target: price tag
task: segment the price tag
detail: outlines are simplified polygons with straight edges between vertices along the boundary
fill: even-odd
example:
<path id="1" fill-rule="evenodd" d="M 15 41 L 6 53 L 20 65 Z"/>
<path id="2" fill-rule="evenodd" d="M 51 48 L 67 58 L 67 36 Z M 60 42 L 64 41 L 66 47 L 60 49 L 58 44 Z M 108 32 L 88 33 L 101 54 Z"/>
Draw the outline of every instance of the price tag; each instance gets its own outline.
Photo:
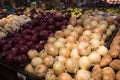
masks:
<path id="1" fill-rule="evenodd" d="M 18 78 L 21 80 L 26 80 L 26 76 L 22 75 L 24 74 L 18 73 L 17 74 Z"/>

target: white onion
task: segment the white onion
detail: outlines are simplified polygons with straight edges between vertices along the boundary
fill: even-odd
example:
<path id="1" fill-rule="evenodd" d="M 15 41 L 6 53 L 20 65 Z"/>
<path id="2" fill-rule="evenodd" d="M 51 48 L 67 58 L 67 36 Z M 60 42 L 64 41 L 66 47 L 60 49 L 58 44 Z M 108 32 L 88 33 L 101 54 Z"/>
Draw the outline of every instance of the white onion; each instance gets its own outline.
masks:
<path id="1" fill-rule="evenodd" d="M 27 53 L 29 58 L 31 59 L 38 56 L 38 51 L 34 49 L 32 49 L 27 52 L 29 53 Z"/>
<path id="2" fill-rule="evenodd" d="M 86 56 L 84 56 L 80 58 L 79 61 L 79 65 L 81 69 L 89 69 L 91 67 L 91 63 L 88 57 Z"/>
<path id="3" fill-rule="evenodd" d="M 73 48 L 71 51 L 70 56 L 72 58 L 79 59 L 80 57 L 79 53 L 77 48 Z"/>
<path id="4" fill-rule="evenodd" d="M 66 62 L 65 69 L 66 67 L 67 72 L 72 73 L 76 73 L 79 68 L 79 63 L 77 59 L 73 58 L 68 58 Z"/>
<path id="5" fill-rule="evenodd" d="M 31 61 L 32 66 L 35 67 L 41 64 L 42 64 L 43 60 L 39 57 L 34 57 Z"/>
<path id="6" fill-rule="evenodd" d="M 95 49 L 99 47 L 100 45 L 100 41 L 97 39 L 91 39 L 90 42 L 90 47 L 93 49 Z"/>
<path id="7" fill-rule="evenodd" d="M 90 78 L 91 76 L 89 71 L 87 70 L 83 70 L 81 69 L 80 71 L 79 69 L 75 75 L 75 80 L 90 80 Z"/>
<path id="8" fill-rule="evenodd" d="M 70 50 L 67 48 L 60 48 L 59 53 L 60 56 L 63 56 L 67 58 L 70 56 Z"/>
<path id="9" fill-rule="evenodd" d="M 103 56 L 104 56 L 108 53 L 108 49 L 104 46 L 100 46 L 97 50 L 97 54 L 98 53 Z"/>
<path id="10" fill-rule="evenodd" d="M 95 64 L 100 62 L 101 59 L 101 55 L 100 54 L 96 52 L 94 52 L 90 53 L 90 55 L 88 57 L 91 63 Z"/>
<path id="11" fill-rule="evenodd" d="M 64 64 L 63 64 L 59 61 L 55 61 L 55 63 L 53 65 L 53 69 L 56 75 L 60 75 L 59 74 L 64 72 L 65 68 Z"/>
<path id="12" fill-rule="evenodd" d="M 67 58 L 63 56 L 56 56 L 55 59 L 56 61 L 60 61 L 61 63 L 65 65 L 65 64 L 67 60 Z"/>

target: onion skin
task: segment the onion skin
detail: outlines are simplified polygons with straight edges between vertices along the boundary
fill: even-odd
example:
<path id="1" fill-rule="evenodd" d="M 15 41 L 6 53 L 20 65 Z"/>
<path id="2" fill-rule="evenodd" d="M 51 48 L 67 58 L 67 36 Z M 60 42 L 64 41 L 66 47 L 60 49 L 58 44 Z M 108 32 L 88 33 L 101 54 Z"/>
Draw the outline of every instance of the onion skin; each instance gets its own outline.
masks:
<path id="1" fill-rule="evenodd" d="M 71 51 L 70 56 L 72 58 L 79 59 L 80 57 L 79 53 L 77 48 L 73 48 Z"/>
<path id="2" fill-rule="evenodd" d="M 71 31 L 70 29 L 66 29 L 63 31 L 64 37 L 68 37 L 70 35 Z"/>
<path id="3" fill-rule="evenodd" d="M 66 38 L 66 42 L 75 43 L 76 42 L 76 38 L 73 36 L 69 36 L 67 37 Z"/>
<path id="4" fill-rule="evenodd" d="M 44 58 L 43 63 L 48 67 L 52 67 L 54 63 L 55 60 L 53 56 L 48 55 Z"/>
<path id="5" fill-rule="evenodd" d="M 77 59 L 73 58 L 68 58 L 66 63 L 65 67 L 67 71 L 67 72 L 72 73 L 76 73 L 79 68 L 79 63 Z"/>
<path id="6" fill-rule="evenodd" d="M 28 54 L 29 58 L 31 59 L 38 56 L 38 54 L 37 50 L 32 49 L 30 50 L 29 50 L 27 54 Z"/>
<path id="7" fill-rule="evenodd" d="M 56 38 L 52 37 L 48 37 L 48 38 L 47 42 L 50 43 L 54 43 L 56 40 Z"/>
<path id="8" fill-rule="evenodd" d="M 67 73 L 61 73 L 58 77 L 58 79 L 56 80 L 73 80 L 71 76 Z"/>
<path id="9" fill-rule="evenodd" d="M 34 71 L 34 70 L 31 64 L 27 64 L 29 65 L 26 65 L 25 70 L 31 73 L 35 72 Z"/>
<path id="10" fill-rule="evenodd" d="M 79 69 L 75 75 L 75 80 L 89 80 L 91 76 L 89 71 L 85 70 L 81 70 L 83 69 L 80 70 Z"/>
<path id="11" fill-rule="evenodd" d="M 45 80 L 57 80 L 57 78 L 55 74 L 51 73 L 47 73 L 45 76 Z"/>
<path id="12" fill-rule="evenodd" d="M 56 61 L 60 61 L 61 63 L 65 65 L 67 60 L 67 58 L 63 56 L 56 56 L 55 59 Z"/>
<path id="13" fill-rule="evenodd" d="M 32 66 L 36 67 L 37 66 L 41 64 L 42 64 L 43 60 L 39 57 L 34 57 L 31 61 Z"/>
<path id="14" fill-rule="evenodd" d="M 38 55 L 39 57 L 43 59 L 47 56 L 47 52 L 44 50 L 43 50 L 39 52 Z"/>
<path id="15" fill-rule="evenodd" d="M 104 46 L 100 46 L 97 50 L 97 54 L 98 53 L 103 56 L 104 56 L 108 53 L 108 49 Z"/>
<path id="16" fill-rule="evenodd" d="M 60 48 L 59 53 L 60 56 L 63 56 L 67 58 L 70 56 L 70 50 L 67 48 Z"/>
<path id="17" fill-rule="evenodd" d="M 53 65 L 53 69 L 55 73 L 55 75 L 59 75 L 59 74 L 64 72 L 65 68 L 65 66 L 59 61 L 55 61 L 55 63 Z"/>
<path id="18" fill-rule="evenodd" d="M 35 69 L 35 74 L 39 77 L 44 77 L 48 70 L 46 66 L 42 64 L 38 65 Z"/>

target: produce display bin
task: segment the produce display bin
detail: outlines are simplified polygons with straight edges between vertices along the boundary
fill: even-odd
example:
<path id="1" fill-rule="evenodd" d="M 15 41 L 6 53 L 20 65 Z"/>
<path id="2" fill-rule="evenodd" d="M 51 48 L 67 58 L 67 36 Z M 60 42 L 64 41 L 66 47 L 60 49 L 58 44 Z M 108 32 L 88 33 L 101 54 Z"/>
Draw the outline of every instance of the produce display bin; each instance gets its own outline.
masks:
<path id="1" fill-rule="evenodd" d="M 16 73 L 20 79 L 21 80 L 45 80 L 42 78 L 40 78 L 36 76 L 35 75 L 30 73 L 26 71 L 21 67 L 16 66 L 12 64 L 11 64 L 8 62 L 2 59 L 0 59 L 0 65 L 1 65 L 15 72 L 16 72 Z M 110 40 L 109 38 L 106 42 L 106 47 L 109 48 L 110 48 L 110 45 L 113 39 L 118 31 L 120 27 L 120 24 L 118 24 L 116 28 L 113 32 L 113 33 L 110 38 Z"/>

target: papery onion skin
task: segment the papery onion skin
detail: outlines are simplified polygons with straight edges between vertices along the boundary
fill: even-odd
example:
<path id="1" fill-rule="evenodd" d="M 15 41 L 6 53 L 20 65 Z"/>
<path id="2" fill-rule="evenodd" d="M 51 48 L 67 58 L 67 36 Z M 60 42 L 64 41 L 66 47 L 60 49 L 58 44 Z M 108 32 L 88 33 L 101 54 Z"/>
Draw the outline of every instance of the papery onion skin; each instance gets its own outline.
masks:
<path id="1" fill-rule="evenodd" d="M 108 52 L 108 49 L 104 46 L 100 46 L 97 50 L 97 54 L 98 52 L 101 56 L 105 56 Z"/>
<path id="2" fill-rule="evenodd" d="M 72 75 L 70 75 L 67 73 L 61 73 L 58 77 L 58 79 L 56 80 L 73 80 L 71 76 Z"/>
<path id="3" fill-rule="evenodd" d="M 70 56 L 72 58 L 79 59 L 80 57 L 79 53 L 77 48 L 73 48 L 71 51 Z"/>
<path id="4" fill-rule="evenodd" d="M 96 50 L 100 45 L 100 41 L 99 40 L 94 38 L 95 39 L 91 39 L 90 42 L 90 47 L 94 50 L 95 49 Z"/>
<path id="5" fill-rule="evenodd" d="M 50 43 L 54 43 L 56 40 L 56 38 L 52 37 L 48 37 L 48 38 L 47 42 Z"/>
<path id="6" fill-rule="evenodd" d="M 67 58 L 70 56 L 70 50 L 67 48 L 60 48 L 59 53 L 60 56 L 63 56 Z"/>
<path id="7" fill-rule="evenodd" d="M 61 63 L 65 65 L 67 60 L 67 58 L 63 56 L 56 56 L 55 59 L 56 61 L 60 61 Z"/>
<path id="8" fill-rule="evenodd" d="M 43 60 L 39 57 L 34 57 L 31 61 L 32 66 L 36 67 L 37 66 L 40 64 L 42 64 Z"/>
<path id="9" fill-rule="evenodd" d="M 63 32 L 64 36 L 65 37 L 69 36 L 71 32 L 71 30 L 67 29 L 66 28 Z"/>
<path id="10" fill-rule="evenodd" d="M 76 73 L 79 68 L 79 63 L 77 59 L 73 58 L 68 58 L 66 63 L 65 67 L 67 71 L 67 72 L 72 73 Z"/>
<path id="11" fill-rule="evenodd" d="M 85 69 L 86 70 L 90 68 L 91 67 L 91 63 L 88 57 L 86 56 L 82 56 L 79 60 L 79 65 L 81 69 Z"/>
<path id="12" fill-rule="evenodd" d="M 32 49 L 30 50 L 29 50 L 27 54 L 28 54 L 29 58 L 31 59 L 38 56 L 38 51 L 33 49 Z"/>
<path id="13" fill-rule="evenodd" d="M 73 36 L 70 36 L 66 37 L 66 42 L 76 43 L 74 42 L 76 42 L 76 38 Z"/>
<path id="14" fill-rule="evenodd" d="M 55 61 L 55 63 L 53 65 L 53 69 L 55 73 L 55 75 L 59 75 L 59 74 L 64 72 L 65 68 L 64 64 L 63 64 L 59 61 Z"/>
<path id="15" fill-rule="evenodd" d="M 57 80 L 57 78 L 55 74 L 51 73 L 47 73 L 45 76 L 45 80 Z"/>
<path id="16" fill-rule="evenodd" d="M 44 58 L 43 63 L 48 67 L 52 67 L 54 63 L 55 60 L 53 56 L 48 55 Z"/>
<path id="17" fill-rule="evenodd" d="M 39 77 L 44 77 L 48 70 L 48 69 L 45 65 L 42 64 L 38 65 L 35 69 L 35 74 Z"/>
<path id="18" fill-rule="evenodd" d="M 83 69 L 80 70 L 79 69 L 75 75 L 75 80 L 90 80 L 90 78 L 91 76 L 89 71 L 85 70 L 81 70 Z"/>
<path id="19" fill-rule="evenodd" d="M 27 64 L 25 68 L 25 70 L 31 73 L 35 72 L 34 71 L 34 69 L 31 64 Z"/>
<path id="20" fill-rule="evenodd" d="M 47 53 L 44 49 L 38 53 L 38 56 L 43 59 L 48 55 Z"/>

